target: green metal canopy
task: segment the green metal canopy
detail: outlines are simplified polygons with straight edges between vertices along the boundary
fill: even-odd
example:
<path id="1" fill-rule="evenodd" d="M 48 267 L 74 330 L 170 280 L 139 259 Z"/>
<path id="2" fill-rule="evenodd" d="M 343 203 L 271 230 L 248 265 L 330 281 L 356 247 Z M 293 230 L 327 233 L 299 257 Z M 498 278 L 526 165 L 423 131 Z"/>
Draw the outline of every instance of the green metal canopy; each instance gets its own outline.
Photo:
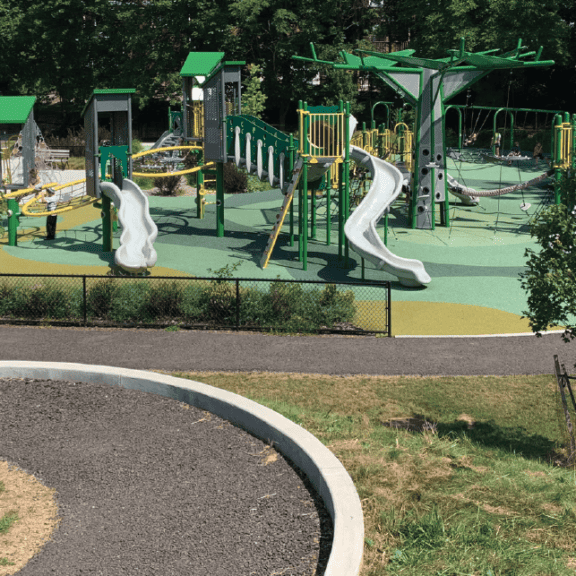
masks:
<path id="1" fill-rule="evenodd" d="M 5 124 L 24 124 L 27 120 L 33 108 L 36 98 L 35 96 L 0 96 L 0 123 Z"/>
<path id="2" fill-rule="evenodd" d="M 209 76 L 213 70 L 217 67 L 224 57 L 224 52 L 191 52 L 188 56 L 180 72 L 180 77 L 201 76 Z"/>

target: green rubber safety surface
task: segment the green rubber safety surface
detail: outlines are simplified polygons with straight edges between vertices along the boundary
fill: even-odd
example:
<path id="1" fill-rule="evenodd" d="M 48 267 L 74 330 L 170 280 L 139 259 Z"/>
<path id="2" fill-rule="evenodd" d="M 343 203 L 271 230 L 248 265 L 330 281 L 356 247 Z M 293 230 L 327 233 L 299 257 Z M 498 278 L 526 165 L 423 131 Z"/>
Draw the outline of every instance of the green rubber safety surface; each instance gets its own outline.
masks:
<path id="1" fill-rule="evenodd" d="M 364 277 L 368 280 L 392 280 L 393 334 L 473 334 L 529 331 L 528 322 L 519 318 L 527 307 L 525 294 L 520 285 L 519 273 L 525 269 L 525 248 L 538 249 L 529 232 L 530 218 L 554 198 L 545 183 L 499 197 L 480 198 L 480 206 L 466 206 L 451 196 L 450 228 L 436 226 L 434 230 L 413 230 L 408 228 L 407 205 L 402 197 L 392 206 L 389 218 L 388 248 L 400 257 L 421 259 L 433 280 L 426 288 L 414 289 L 402 287 L 396 278 L 365 264 Z M 291 246 L 288 215 L 267 269 L 261 270 L 259 263 L 283 199 L 279 189 L 251 194 L 225 195 L 225 236 L 217 239 L 214 197 L 208 194 L 205 219 L 196 218 L 195 196 L 173 198 L 149 197 L 150 212 L 160 231 L 155 246 L 158 254 L 157 266 L 151 270 L 153 275 L 180 275 L 212 276 L 216 270 L 239 263 L 233 275 L 246 278 L 271 278 L 340 281 L 362 280 L 361 259 L 350 250 L 348 269 L 338 255 L 337 206 L 333 201 L 330 209 L 332 216 L 331 245 L 326 244 L 326 198 L 318 196 L 316 237 L 308 240 L 308 263 L 306 272 L 299 260 L 297 236 Z M 113 263 L 113 253 L 102 253 L 101 222 L 97 209 L 88 207 L 60 218 L 56 241 L 42 241 L 44 219 L 21 218 L 21 228 L 32 232 L 20 235 L 18 247 L 9 247 L 5 236 L 0 242 L 0 270 L 10 273 L 48 272 L 106 274 Z M 487 164 L 455 164 L 450 160 L 449 173 L 468 187 L 485 190 L 508 186 L 532 179 L 549 167 L 544 163 L 520 168 Z M 520 204 L 532 204 L 528 210 L 522 210 Z M 118 248 L 119 231 L 113 247 Z"/>

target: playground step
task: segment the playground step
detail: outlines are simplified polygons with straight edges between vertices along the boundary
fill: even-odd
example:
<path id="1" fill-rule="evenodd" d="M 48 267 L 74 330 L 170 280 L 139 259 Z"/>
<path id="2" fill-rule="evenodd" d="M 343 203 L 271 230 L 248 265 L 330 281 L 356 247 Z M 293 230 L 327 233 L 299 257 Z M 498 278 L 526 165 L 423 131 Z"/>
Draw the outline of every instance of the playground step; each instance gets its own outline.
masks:
<path id="1" fill-rule="evenodd" d="M 301 176 L 303 163 L 303 159 L 299 158 L 294 167 L 294 169 L 289 187 L 284 199 L 282 207 L 280 211 L 277 215 L 275 224 L 269 238 L 267 245 L 260 262 L 262 269 L 266 268 L 269 262 L 271 256 L 277 239 L 282 227 L 285 218 L 293 199 L 294 193 Z"/>

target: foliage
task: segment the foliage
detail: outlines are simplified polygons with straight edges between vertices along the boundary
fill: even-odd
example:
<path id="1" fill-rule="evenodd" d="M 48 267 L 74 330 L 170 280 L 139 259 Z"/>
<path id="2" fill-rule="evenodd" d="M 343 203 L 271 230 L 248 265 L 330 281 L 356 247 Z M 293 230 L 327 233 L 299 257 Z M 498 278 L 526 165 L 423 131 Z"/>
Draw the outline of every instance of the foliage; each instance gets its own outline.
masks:
<path id="1" fill-rule="evenodd" d="M 566 85 L 567 78 L 573 79 L 575 75 L 567 70 L 569 61 L 573 65 L 575 53 L 571 48 L 574 42 L 573 10 L 555 0 L 450 0 L 438 3 L 415 0 L 388 0 L 385 4 L 385 15 L 377 32 L 380 37 L 389 36 L 394 40 L 410 40 L 410 47 L 423 57 L 444 58 L 448 49 L 457 48 L 461 37 L 466 38 L 466 50 L 479 51 L 500 48 L 504 53 L 513 50 L 521 37 L 532 51 L 544 46 L 543 59 L 554 59 L 559 66 L 546 70 L 537 69 L 514 72 L 496 71 L 474 86 L 475 104 L 495 105 L 499 102 L 511 106 L 545 108 L 565 108 L 559 100 L 569 101 L 562 92 L 571 92 Z M 557 101 L 551 106 L 551 98 Z"/>
<path id="2" fill-rule="evenodd" d="M 159 282 L 124 277 L 120 278 L 110 277 L 88 282 L 86 297 L 86 318 L 99 322 L 142 324 L 198 324 L 214 326 L 234 326 L 239 319 L 241 326 L 295 332 L 312 332 L 331 328 L 340 322 L 351 322 L 356 314 L 353 292 L 349 291 L 341 292 L 333 285 L 326 285 L 322 290 L 314 286 L 309 290 L 299 283 L 277 281 L 250 286 L 236 282 L 234 274 L 241 261 L 210 272 L 216 276 L 210 280 L 171 281 Z M 84 317 L 82 287 L 71 288 L 55 280 L 38 282 L 34 279 L 24 279 L 15 284 L 5 280 L 0 283 L 0 316 L 10 318 L 48 320 L 79 321 Z"/>
<path id="3" fill-rule="evenodd" d="M 152 178 L 139 176 L 133 176 L 133 181 L 143 190 L 150 190 L 154 188 L 154 181 Z"/>
<path id="4" fill-rule="evenodd" d="M 223 179 L 224 191 L 231 194 L 242 193 L 246 192 L 248 187 L 247 175 L 246 175 L 245 171 L 240 171 L 233 162 L 224 163 L 223 174 Z"/>
<path id="5" fill-rule="evenodd" d="M 181 188 L 182 180 L 182 176 L 168 176 L 166 177 L 158 177 L 153 179 L 154 185 L 159 191 L 160 196 L 177 196 Z"/>
<path id="6" fill-rule="evenodd" d="M 144 147 L 142 143 L 139 139 L 132 139 L 132 154 L 136 154 L 143 151 Z"/>
<path id="7" fill-rule="evenodd" d="M 247 67 L 249 75 L 243 82 L 244 88 L 242 91 L 242 114 L 245 114 L 260 118 L 262 113 L 265 109 L 265 102 L 267 97 L 262 91 L 261 66 L 253 64 Z"/>
<path id="8" fill-rule="evenodd" d="M 288 112 L 299 99 L 312 101 L 316 96 L 318 88 L 311 83 L 319 70 L 306 64 L 291 60 L 292 55 L 309 55 L 309 43 L 313 40 L 322 54 L 322 47 L 334 47 L 340 49 L 347 45 L 353 45 L 367 34 L 378 15 L 368 8 L 369 0 L 328 0 L 320 7 L 305 0 L 295 0 L 288 5 L 282 0 L 233 0 L 229 5 L 231 18 L 229 26 L 233 33 L 229 37 L 230 48 L 233 53 L 262 67 L 264 93 L 268 94 L 268 103 L 278 111 L 278 123 L 282 129 L 285 125 Z M 330 97 L 338 99 L 339 82 L 335 82 L 330 90 L 326 90 Z M 325 75 L 341 78 L 341 72 L 330 70 Z"/>
<path id="9" fill-rule="evenodd" d="M 371 48 L 370 39 L 375 36 L 406 41 L 423 57 L 446 57 L 446 49 L 455 48 L 463 35 L 470 50 L 500 49 L 513 50 L 520 36 L 534 49 L 544 46 L 543 57 L 558 62 L 556 69 L 495 72 L 473 87 L 477 104 L 506 103 L 509 78 L 519 106 L 530 105 L 541 108 L 567 108 L 576 83 L 575 59 L 576 33 L 573 2 L 560 3 L 556 0 L 449 0 L 439 3 L 416 0 L 327 0 L 320 5 L 303 0 L 207 0 L 125 0 L 117 3 L 106 0 L 47 0 L 43 2 L 0 0 L 0 94 L 36 94 L 42 103 L 56 102 L 64 122 L 76 121 L 93 88 L 136 88 L 135 107 L 141 108 L 154 100 L 178 102 L 181 94 L 180 69 L 190 51 L 223 51 L 229 59 L 246 60 L 254 64 L 245 92 L 247 106 L 255 105 L 264 116 L 276 119 L 281 127 L 294 123 L 293 111 L 299 99 L 318 104 L 349 100 L 356 115 L 371 102 L 358 103 L 356 77 L 353 73 L 291 60 L 293 55 L 310 55 L 309 42 L 314 41 L 319 58 L 335 59 L 341 49 Z M 252 103 L 251 86 L 261 91 Z M 264 94 L 266 110 L 262 111 Z M 261 87 L 255 70 L 262 79 Z"/>
<path id="10" fill-rule="evenodd" d="M 531 235 L 536 238 L 540 248 L 539 253 L 526 248 L 527 266 L 528 270 L 521 274 L 522 286 L 528 293 L 528 311 L 523 312 L 528 319 L 533 332 L 540 332 L 554 325 L 567 327 L 563 338 L 568 341 L 576 336 L 576 252 L 575 248 L 576 222 L 576 175 L 564 172 L 561 182 L 562 204 L 545 209 L 531 227 Z"/>

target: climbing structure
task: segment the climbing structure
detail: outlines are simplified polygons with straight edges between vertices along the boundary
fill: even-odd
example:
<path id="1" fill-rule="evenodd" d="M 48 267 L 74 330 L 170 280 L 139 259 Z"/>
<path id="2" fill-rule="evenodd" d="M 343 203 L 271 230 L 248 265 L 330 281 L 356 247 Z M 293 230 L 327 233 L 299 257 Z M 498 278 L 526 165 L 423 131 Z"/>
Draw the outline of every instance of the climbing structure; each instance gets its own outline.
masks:
<path id="1" fill-rule="evenodd" d="M 499 50 L 492 50 L 475 53 L 465 51 L 465 41 L 461 39 L 459 50 L 447 50 L 449 57 L 440 59 L 431 59 L 414 56 L 414 49 L 385 54 L 357 49 L 355 55 L 344 51 L 340 53 L 343 62 L 319 61 L 312 44 L 312 58 L 292 56 L 296 59 L 331 66 L 336 69 L 354 70 L 371 72 L 383 80 L 417 109 L 417 125 L 415 143 L 414 174 L 411 207 L 411 224 L 413 228 L 435 228 L 435 203 L 442 203 L 441 220 L 444 225 L 449 225 L 449 206 L 447 192 L 446 160 L 444 134 L 444 104 L 493 70 L 552 66 L 554 61 L 540 61 L 542 48 L 537 52 L 527 52 L 519 39 L 516 49 L 499 56 L 493 54 Z M 533 56 L 534 61 L 526 61 Z"/>

